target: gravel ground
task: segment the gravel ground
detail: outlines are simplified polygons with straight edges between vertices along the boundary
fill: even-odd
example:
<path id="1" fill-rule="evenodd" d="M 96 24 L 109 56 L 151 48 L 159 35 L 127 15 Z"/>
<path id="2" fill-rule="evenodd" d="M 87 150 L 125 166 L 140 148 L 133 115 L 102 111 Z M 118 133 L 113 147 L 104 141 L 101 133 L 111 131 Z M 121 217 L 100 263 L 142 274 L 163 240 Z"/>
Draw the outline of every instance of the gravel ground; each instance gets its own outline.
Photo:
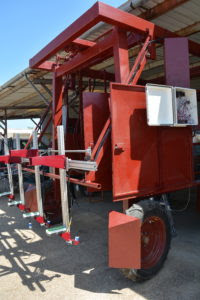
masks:
<path id="1" fill-rule="evenodd" d="M 81 199 L 79 208 L 74 206 L 74 219 L 72 231 L 79 232 L 81 242 L 79 246 L 68 246 L 60 237 L 56 236 L 50 238 L 46 236 L 44 228 L 34 222 L 31 231 L 27 225 L 28 221 L 23 219 L 19 210 L 15 208 L 8 208 L 6 198 L 1 198 L 0 209 L 0 300 L 11 299 L 19 300 L 44 299 L 54 300 L 59 299 L 117 299 L 142 299 L 157 300 L 174 299 L 200 299 L 200 216 L 190 204 L 188 211 L 175 215 L 175 222 L 178 235 L 172 242 L 172 247 L 165 265 L 158 275 L 146 282 L 138 284 L 125 279 L 119 270 L 107 268 L 107 222 L 108 210 L 121 210 L 120 203 L 111 203 L 107 196 L 102 202 Z"/>

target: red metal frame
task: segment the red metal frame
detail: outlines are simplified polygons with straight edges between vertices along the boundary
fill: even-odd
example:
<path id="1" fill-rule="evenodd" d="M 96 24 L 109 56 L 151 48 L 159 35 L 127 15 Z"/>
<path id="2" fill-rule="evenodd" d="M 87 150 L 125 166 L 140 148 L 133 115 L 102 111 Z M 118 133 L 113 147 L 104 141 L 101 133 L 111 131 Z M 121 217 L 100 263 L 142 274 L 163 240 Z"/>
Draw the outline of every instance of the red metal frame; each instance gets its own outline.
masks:
<path id="1" fill-rule="evenodd" d="M 136 85 L 145 66 L 147 59 L 147 55 L 151 58 L 155 58 L 155 44 L 152 43 L 152 40 L 162 38 L 158 42 L 163 42 L 163 38 L 167 37 L 177 37 L 177 35 L 150 22 L 100 2 L 96 2 L 90 9 L 52 41 L 30 60 L 30 67 L 35 68 L 39 68 L 46 63 L 48 69 L 53 69 L 53 148 L 57 149 L 57 142 L 56 127 L 61 124 L 64 89 L 64 83 L 62 79 L 62 75 L 70 75 L 73 79 L 75 73 L 79 71 L 79 78 L 81 78 L 81 74 L 85 75 L 84 70 L 88 76 L 92 75 L 99 76 L 99 71 L 89 69 L 92 65 L 96 64 L 109 57 L 114 56 L 115 76 L 115 81 L 121 83 Z M 93 42 L 85 40 L 79 38 L 82 34 L 101 21 L 113 26 L 114 27 Z M 143 45 L 136 59 L 132 69 L 130 72 L 128 50 L 139 42 L 143 41 Z M 66 51 L 71 49 L 75 52 L 70 59 L 59 61 L 53 65 L 48 59 L 62 50 Z M 189 41 L 189 51 L 195 55 L 200 56 L 200 45 L 192 41 Z M 105 127 L 96 141 L 96 145 L 93 145 L 92 158 L 94 160 L 94 154 L 98 148 L 105 130 Z M 82 113 L 82 92 L 80 92 L 80 121 L 82 127 Z M 104 152 L 102 147 L 98 162 L 101 160 Z M 87 180 L 93 177 L 91 173 L 87 175 Z M 135 34 L 127 36 L 128 31 Z M 124 151 L 123 146 L 120 150 Z"/>
<path id="2" fill-rule="evenodd" d="M 174 33 L 160 27 L 150 22 L 125 12 L 100 2 L 98 2 L 91 8 L 71 25 L 66 29 L 36 55 L 30 60 L 30 68 L 36 68 L 58 52 L 59 51 L 65 48 L 73 42 L 82 34 L 88 30 L 101 21 L 111 25 L 116 26 L 127 31 L 133 31 L 140 34 L 144 35 L 148 32 L 151 36 L 151 38 L 170 37 L 178 37 L 178 35 Z M 189 41 L 190 52 L 196 56 L 200 56 L 200 48 L 199 44 L 192 41 Z M 93 47 L 97 46 L 91 46 L 88 42 L 88 46 Z"/>

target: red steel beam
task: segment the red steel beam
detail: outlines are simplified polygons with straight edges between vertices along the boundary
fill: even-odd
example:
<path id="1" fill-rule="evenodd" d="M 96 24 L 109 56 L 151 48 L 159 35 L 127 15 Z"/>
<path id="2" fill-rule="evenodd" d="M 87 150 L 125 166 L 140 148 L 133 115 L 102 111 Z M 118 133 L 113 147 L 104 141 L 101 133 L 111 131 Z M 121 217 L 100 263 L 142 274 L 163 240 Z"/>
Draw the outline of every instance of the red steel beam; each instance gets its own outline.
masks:
<path id="1" fill-rule="evenodd" d="M 53 71 L 53 69 L 56 65 L 57 64 L 53 61 L 46 61 L 42 63 L 35 68 L 38 69 L 50 71 Z"/>
<path id="2" fill-rule="evenodd" d="M 11 150 L 10 152 L 10 156 L 12 157 L 16 157 L 29 158 L 35 156 L 39 155 L 38 154 L 38 150 L 36 149 L 22 149 L 18 150 Z"/>
<path id="3" fill-rule="evenodd" d="M 114 42 L 116 39 L 114 31 L 112 33 L 103 40 L 102 40 L 93 47 L 90 48 L 80 53 L 73 58 L 56 69 L 56 76 L 58 77 L 68 72 L 72 72 L 84 67 L 96 64 L 103 60 L 108 58 L 112 56 L 113 54 L 112 47 L 113 49 Z M 138 43 L 140 41 L 142 41 L 143 37 L 138 35 L 133 35 L 135 36 L 131 36 L 127 39 L 128 41 L 128 48 L 132 47 Z M 99 58 L 98 62 L 97 58 Z"/>
<path id="4" fill-rule="evenodd" d="M 103 40 L 98 43 L 94 46 L 76 55 L 74 58 L 60 66 L 60 67 L 56 69 L 56 77 L 62 76 L 62 75 L 66 73 L 75 71 L 77 68 L 86 67 L 90 61 L 96 59 L 101 53 L 101 56 L 113 47 L 114 40 L 114 36 L 112 33 L 111 35 L 107 37 Z"/>
<path id="5" fill-rule="evenodd" d="M 93 47 L 90 48 L 80 53 L 73 58 L 56 69 L 56 77 L 58 77 L 64 75 L 65 73 L 72 72 L 76 70 L 84 67 L 84 65 L 88 64 L 95 59 L 101 55 L 100 59 L 103 59 L 103 55 L 109 51 L 113 47 L 115 39 L 114 38 L 113 33 L 112 33 L 108 36 L 103 40 L 102 40 Z M 156 26 L 155 29 L 155 34 L 156 38 L 163 37 L 163 38 L 172 37 L 179 37 L 177 34 L 161 28 L 161 27 Z M 200 45 L 190 40 L 188 41 L 189 45 L 190 52 L 197 56 L 200 56 Z M 129 47 L 134 45 L 134 43 L 133 42 L 129 44 Z M 108 57 L 113 55 L 111 54 L 112 55 L 108 55 Z"/>
<path id="6" fill-rule="evenodd" d="M 80 39 L 79 38 L 75 39 L 72 43 L 72 45 L 79 47 L 81 50 L 85 50 L 86 48 L 94 46 L 96 43 L 91 41 Z M 53 70 L 56 65 L 57 64 L 53 61 L 46 61 L 42 63 L 38 66 L 37 65 L 37 69 L 40 69 L 49 71 L 53 71 Z"/>
<path id="7" fill-rule="evenodd" d="M 38 156 L 30 158 L 30 165 L 34 166 L 43 165 L 41 166 L 46 166 L 50 167 L 57 168 L 65 169 L 66 163 L 66 159 L 65 155 L 52 155 L 48 156 Z"/>
<path id="8" fill-rule="evenodd" d="M 76 46 L 78 46 L 83 49 L 87 49 L 86 48 L 94 46 L 96 43 L 92 41 L 82 39 L 78 38 L 76 39 L 71 43 L 74 44 Z"/>

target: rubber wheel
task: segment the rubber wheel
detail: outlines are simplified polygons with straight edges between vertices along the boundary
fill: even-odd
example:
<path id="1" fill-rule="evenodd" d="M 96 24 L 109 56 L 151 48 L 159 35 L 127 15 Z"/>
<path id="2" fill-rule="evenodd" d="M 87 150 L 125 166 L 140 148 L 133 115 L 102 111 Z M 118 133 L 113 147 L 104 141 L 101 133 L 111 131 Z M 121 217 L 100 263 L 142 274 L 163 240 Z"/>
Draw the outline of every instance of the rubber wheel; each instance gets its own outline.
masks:
<path id="1" fill-rule="evenodd" d="M 157 201 L 149 199 L 145 199 L 136 204 L 133 204 L 127 211 L 126 209 L 126 214 L 137 218 L 141 219 L 142 223 L 141 228 L 141 269 L 124 269 L 122 270 L 125 276 L 130 279 L 134 281 L 142 281 L 147 280 L 153 277 L 162 267 L 167 257 L 170 248 L 171 242 L 171 231 L 169 219 L 167 215 L 164 207 Z"/>

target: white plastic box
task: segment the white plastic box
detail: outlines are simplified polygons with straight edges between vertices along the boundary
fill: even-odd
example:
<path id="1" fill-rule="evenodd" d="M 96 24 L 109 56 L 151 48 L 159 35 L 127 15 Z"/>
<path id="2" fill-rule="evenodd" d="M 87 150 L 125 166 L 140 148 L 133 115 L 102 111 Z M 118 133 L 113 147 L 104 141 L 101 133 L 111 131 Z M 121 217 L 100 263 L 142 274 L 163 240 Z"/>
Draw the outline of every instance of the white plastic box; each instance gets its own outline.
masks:
<path id="1" fill-rule="evenodd" d="M 162 85 L 146 84 L 146 93 L 147 115 L 147 122 L 149 126 L 192 126 L 198 124 L 197 99 L 196 91 L 195 89 L 167 86 Z"/>

